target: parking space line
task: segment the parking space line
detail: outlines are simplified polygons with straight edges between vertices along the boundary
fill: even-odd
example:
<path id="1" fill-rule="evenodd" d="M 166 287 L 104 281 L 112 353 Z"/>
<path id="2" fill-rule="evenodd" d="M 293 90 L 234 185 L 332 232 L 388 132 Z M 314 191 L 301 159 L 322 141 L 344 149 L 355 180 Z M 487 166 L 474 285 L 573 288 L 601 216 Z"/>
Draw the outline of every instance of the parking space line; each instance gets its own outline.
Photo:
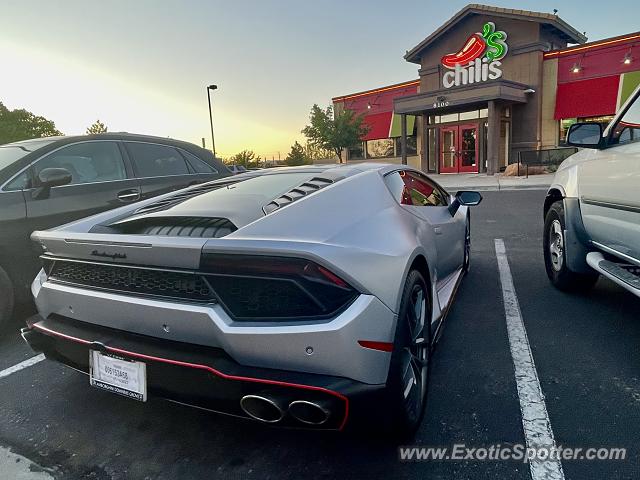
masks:
<path id="1" fill-rule="evenodd" d="M 0 379 L 1 379 L 19 371 L 34 365 L 44 360 L 45 358 L 44 354 L 39 354 L 15 365 L 4 370 L 0 371 Z"/>
<path id="2" fill-rule="evenodd" d="M 547 410 L 523 320 L 506 253 L 506 248 L 503 239 L 495 239 L 495 248 L 501 282 L 510 349 L 514 366 L 518 394 L 526 443 L 527 448 L 539 448 L 551 451 L 555 450 L 556 445 Z M 534 459 L 529 462 L 532 480 L 565 480 L 561 461 L 549 459 L 543 460 Z"/>

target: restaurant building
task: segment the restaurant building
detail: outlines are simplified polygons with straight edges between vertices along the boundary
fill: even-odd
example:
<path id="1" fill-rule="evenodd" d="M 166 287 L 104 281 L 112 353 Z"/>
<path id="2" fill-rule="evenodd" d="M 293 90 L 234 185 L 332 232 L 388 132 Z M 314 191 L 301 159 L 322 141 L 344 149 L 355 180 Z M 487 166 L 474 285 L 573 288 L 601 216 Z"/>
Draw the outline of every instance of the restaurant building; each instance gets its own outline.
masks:
<path id="1" fill-rule="evenodd" d="M 345 152 L 347 161 L 377 160 L 405 163 L 432 173 L 498 173 L 526 152 L 556 149 L 562 146 L 569 126 L 576 121 L 608 122 L 640 82 L 640 32 L 587 43 L 584 35 L 554 14 L 508 9 L 470 4 L 405 54 L 405 60 L 419 65 L 419 79 L 333 98 L 334 110 L 350 109 L 363 116 L 368 131 L 361 143 Z"/>

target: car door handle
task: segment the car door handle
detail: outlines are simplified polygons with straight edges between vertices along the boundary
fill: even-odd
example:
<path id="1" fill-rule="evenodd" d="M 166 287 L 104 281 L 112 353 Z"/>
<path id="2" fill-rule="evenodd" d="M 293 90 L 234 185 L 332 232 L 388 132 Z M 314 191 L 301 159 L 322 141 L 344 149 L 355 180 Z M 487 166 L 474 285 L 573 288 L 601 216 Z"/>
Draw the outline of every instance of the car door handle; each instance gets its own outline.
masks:
<path id="1" fill-rule="evenodd" d="M 123 202 L 129 202 L 137 200 L 139 200 L 141 195 L 139 190 L 135 189 L 127 189 L 129 190 L 124 190 L 118 193 L 117 196 L 118 199 Z"/>
<path id="2" fill-rule="evenodd" d="M 434 232 L 436 235 L 440 235 L 442 234 L 442 230 L 441 228 L 436 226 L 435 228 L 434 226 Z"/>

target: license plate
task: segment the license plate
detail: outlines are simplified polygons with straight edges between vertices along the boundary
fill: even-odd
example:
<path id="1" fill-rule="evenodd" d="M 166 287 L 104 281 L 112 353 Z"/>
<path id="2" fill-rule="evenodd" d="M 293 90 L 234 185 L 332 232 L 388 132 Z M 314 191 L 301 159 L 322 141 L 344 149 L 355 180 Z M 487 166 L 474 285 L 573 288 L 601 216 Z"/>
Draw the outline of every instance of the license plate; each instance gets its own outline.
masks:
<path id="1" fill-rule="evenodd" d="M 90 384 L 95 387 L 117 394 L 143 402 L 147 401 L 146 367 L 146 363 L 126 359 L 115 355 L 107 354 L 98 351 L 90 350 Z"/>

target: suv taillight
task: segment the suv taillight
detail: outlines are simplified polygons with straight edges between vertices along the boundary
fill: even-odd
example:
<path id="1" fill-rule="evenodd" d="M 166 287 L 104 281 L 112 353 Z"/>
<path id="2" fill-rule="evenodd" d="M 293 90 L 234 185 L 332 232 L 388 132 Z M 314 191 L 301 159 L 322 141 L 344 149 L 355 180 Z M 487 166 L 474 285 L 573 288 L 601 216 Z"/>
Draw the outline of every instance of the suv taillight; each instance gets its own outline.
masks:
<path id="1" fill-rule="evenodd" d="M 346 282 L 326 268 L 312 261 L 300 258 L 231 254 L 204 254 L 201 261 L 201 270 L 224 308 L 235 320 L 256 321 L 309 320 L 331 318 L 348 306 L 358 295 L 357 291 Z"/>

